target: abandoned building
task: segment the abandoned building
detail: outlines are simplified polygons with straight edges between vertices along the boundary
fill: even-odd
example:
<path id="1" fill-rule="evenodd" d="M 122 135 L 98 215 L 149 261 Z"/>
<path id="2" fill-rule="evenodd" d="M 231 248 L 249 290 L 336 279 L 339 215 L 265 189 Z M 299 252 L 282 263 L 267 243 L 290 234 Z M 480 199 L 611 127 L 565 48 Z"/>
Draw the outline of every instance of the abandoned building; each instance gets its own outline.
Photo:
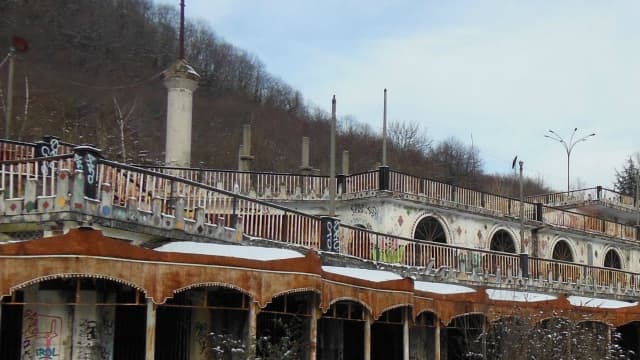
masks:
<path id="1" fill-rule="evenodd" d="M 636 225 L 640 204 L 633 198 L 602 187 L 537 196 L 522 200 L 477 191 L 397 172 L 386 165 L 364 173 L 350 174 L 347 166 L 337 175 L 321 176 L 308 173 L 308 140 L 304 140 L 301 174 L 251 172 L 250 128 L 246 128 L 237 171 L 190 168 L 191 104 L 199 76 L 182 58 L 164 74 L 168 90 L 166 167 L 148 168 L 106 160 L 92 146 L 73 146 L 51 136 L 34 143 L 0 140 L 0 359 L 159 359 L 255 359 L 282 346 L 300 359 L 465 359 L 470 352 L 486 353 L 496 350 L 488 335 L 496 336 L 496 325 L 514 317 L 523 322 L 548 324 L 562 318 L 599 336 L 589 343 L 598 359 L 606 350 L 614 330 L 620 334 L 619 346 L 638 353 L 640 333 L 640 234 Z M 566 339 L 561 352 L 576 343 Z"/>

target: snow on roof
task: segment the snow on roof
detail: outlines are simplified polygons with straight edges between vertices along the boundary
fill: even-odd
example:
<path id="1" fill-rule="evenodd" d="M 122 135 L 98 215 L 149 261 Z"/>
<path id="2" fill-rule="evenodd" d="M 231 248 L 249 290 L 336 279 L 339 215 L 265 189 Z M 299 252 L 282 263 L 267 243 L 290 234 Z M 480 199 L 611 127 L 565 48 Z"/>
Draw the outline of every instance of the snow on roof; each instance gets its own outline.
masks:
<path id="1" fill-rule="evenodd" d="M 448 295 L 455 294 L 472 293 L 476 291 L 475 289 L 468 287 L 458 285 L 442 283 L 429 282 L 419 281 L 414 281 L 414 288 L 417 290 L 434 293 Z"/>
<path id="2" fill-rule="evenodd" d="M 266 261 L 273 260 L 277 260 L 295 258 L 301 258 L 305 256 L 293 250 L 251 246 L 228 245 L 208 243 L 204 243 L 184 241 L 185 242 L 172 242 L 153 249 L 158 251 L 220 256 L 240 258 L 245 259 Z"/>
<path id="3" fill-rule="evenodd" d="M 527 302 L 534 302 L 554 300 L 558 298 L 552 295 L 537 293 L 516 291 L 514 290 L 488 289 L 485 289 L 486 292 L 490 300 L 506 301 Z"/>
<path id="4" fill-rule="evenodd" d="M 578 296 L 569 296 L 567 299 L 572 305 L 577 306 L 612 309 L 619 308 L 629 307 L 638 305 L 638 302 L 630 302 L 598 298 L 594 298 Z"/>
<path id="5" fill-rule="evenodd" d="M 335 274 L 361 279 L 374 282 L 379 282 L 393 280 L 398 280 L 403 278 L 401 276 L 392 272 L 377 270 L 373 270 L 357 268 L 338 267 L 332 266 L 322 266 L 323 271 L 328 272 Z"/>

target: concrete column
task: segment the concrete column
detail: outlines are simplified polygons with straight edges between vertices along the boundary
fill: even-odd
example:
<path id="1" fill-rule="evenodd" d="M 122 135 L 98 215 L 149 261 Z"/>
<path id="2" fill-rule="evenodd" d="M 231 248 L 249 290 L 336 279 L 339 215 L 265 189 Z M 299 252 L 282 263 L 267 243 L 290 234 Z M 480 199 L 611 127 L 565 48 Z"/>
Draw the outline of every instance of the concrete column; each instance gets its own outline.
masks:
<path id="1" fill-rule="evenodd" d="M 156 328 L 156 306 L 151 299 L 148 299 L 147 302 L 146 331 L 146 347 L 145 356 L 146 360 L 155 360 L 155 350 Z"/>
<path id="2" fill-rule="evenodd" d="M 367 313 L 365 314 L 364 333 L 364 360 L 370 360 L 371 358 L 371 331 L 372 319 L 371 314 Z"/>
<path id="3" fill-rule="evenodd" d="M 192 123 L 192 115 L 193 93 L 197 88 L 200 77 L 184 60 L 178 60 L 165 74 L 165 86 L 168 90 L 166 139 L 165 148 L 165 164 L 169 166 L 190 166 Z"/>
<path id="4" fill-rule="evenodd" d="M 210 315 L 209 309 L 203 308 L 193 308 L 191 311 L 191 319 L 190 354 L 189 360 L 206 360 L 208 355 L 207 348 L 209 343 L 208 338 L 212 328 L 209 313 Z M 192 292 L 190 298 L 192 304 L 202 305 L 206 305 L 205 300 L 205 291 L 200 292 Z"/>
<path id="5" fill-rule="evenodd" d="M 441 325 L 439 320 L 436 320 L 436 324 L 434 338 L 434 360 L 440 360 L 441 358 Z"/>
<path id="6" fill-rule="evenodd" d="M 403 312 L 404 313 L 403 330 L 403 360 L 409 360 L 410 356 L 409 345 L 409 341 L 410 335 L 409 328 L 410 320 L 411 322 L 409 309 L 410 308 L 406 307 Z"/>
<path id="7" fill-rule="evenodd" d="M 309 360 L 316 360 L 317 348 L 317 338 L 318 320 L 321 314 L 319 309 L 318 302 L 318 295 L 312 293 L 312 299 L 310 305 L 310 318 L 309 341 Z"/>
<path id="8" fill-rule="evenodd" d="M 254 359 L 256 356 L 256 348 L 257 326 L 257 318 L 259 311 L 258 304 L 254 301 L 250 299 L 249 309 L 249 313 L 247 339 L 246 341 L 247 345 L 247 350 L 248 354 L 247 359 Z"/>

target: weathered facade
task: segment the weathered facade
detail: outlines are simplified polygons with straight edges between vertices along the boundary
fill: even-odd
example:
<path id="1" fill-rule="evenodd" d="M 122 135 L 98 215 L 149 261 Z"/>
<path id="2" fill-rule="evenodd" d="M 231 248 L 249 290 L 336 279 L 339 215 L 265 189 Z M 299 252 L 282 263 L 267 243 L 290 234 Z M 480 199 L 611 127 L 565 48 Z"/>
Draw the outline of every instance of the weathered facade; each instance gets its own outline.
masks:
<path id="1" fill-rule="evenodd" d="M 564 196 L 561 206 L 525 201 L 524 239 L 520 239 L 520 201 L 412 177 L 381 168 L 373 172 L 337 177 L 337 218 L 326 217 L 328 177 L 193 169 L 145 169 L 103 160 L 93 148 L 62 145 L 54 138 L 39 146 L 6 141 L 2 143 L 0 246 L 0 294 L 2 298 L 0 325 L 0 358 L 5 359 L 174 359 L 251 358 L 275 351 L 278 344 L 296 348 L 296 358 L 323 359 L 463 359 L 470 350 L 487 354 L 498 351 L 488 339 L 497 325 L 514 316 L 532 324 L 545 324 L 552 319 L 571 320 L 601 337 L 614 328 L 622 332 L 624 348 L 637 350 L 637 322 L 640 318 L 637 229 L 612 218 L 629 219 L 637 207 L 622 196 L 605 196 L 605 189 Z M 35 151 L 55 143 L 55 157 L 38 158 Z M 592 214 L 597 206 L 606 207 L 603 218 Z M 222 355 L 231 338 L 237 342 Z M 285 343 L 295 336 L 297 344 Z"/>

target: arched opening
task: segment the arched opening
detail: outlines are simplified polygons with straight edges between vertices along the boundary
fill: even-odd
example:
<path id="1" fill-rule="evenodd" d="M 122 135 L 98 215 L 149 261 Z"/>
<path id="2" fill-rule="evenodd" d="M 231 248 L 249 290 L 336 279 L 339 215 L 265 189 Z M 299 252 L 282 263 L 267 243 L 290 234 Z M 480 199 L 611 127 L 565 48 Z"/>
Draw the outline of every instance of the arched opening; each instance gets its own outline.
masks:
<path id="1" fill-rule="evenodd" d="M 87 277 L 70 277 L 47 280 L 37 283 L 16 291 L 10 296 L 2 296 L 2 321 L 0 325 L 0 359 L 37 358 L 59 358 L 72 359 L 108 357 L 129 360 L 144 358 L 145 354 L 146 318 L 146 307 L 144 294 L 134 288 L 114 281 Z"/>
<path id="2" fill-rule="evenodd" d="M 552 259 L 564 261 L 569 262 L 573 262 L 574 260 L 573 254 L 570 246 L 565 240 L 559 240 L 555 245 L 553 249 L 552 255 Z"/>
<path id="3" fill-rule="evenodd" d="M 487 350 L 486 338 L 482 335 L 486 329 L 486 317 L 481 314 L 465 314 L 452 319 L 448 325 L 441 334 L 444 341 L 441 346 L 446 349 L 447 353 L 444 358 L 453 360 L 464 359 L 481 359 L 486 358 Z"/>
<path id="4" fill-rule="evenodd" d="M 491 239 L 490 246 L 490 250 L 508 253 L 516 253 L 516 248 L 514 240 L 509 232 L 505 230 L 499 230 L 494 233 Z"/>
<path id="5" fill-rule="evenodd" d="M 447 242 L 446 234 L 444 229 L 440 222 L 433 216 L 428 216 L 422 219 L 421 219 L 415 229 L 413 237 L 416 239 L 430 241 L 432 242 L 445 243 Z"/>
<path id="6" fill-rule="evenodd" d="M 488 358 L 493 359 L 513 359 L 524 358 L 523 354 L 527 354 L 532 329 L 532 325 L 527 320 L 517 316 L 508 316 L 499 319 L 491 323 L 488 329 L 486 336 L 487 350 Z"/>
<path id="7" fill-rule="evenodd" d="M 317 360 L 349 359 L 360 360 L 364 358 L 364 324 L 367 314 L 367 310 L 362 304 L 352 301 L 338 301 L 330 306 L 328 310 L 318 321 L 318 347 Z"/>
<path id="8" fill-rule="evenodd" d="M 603 262 L 604 267 L 616 269 L 622 269 L 622 264 L 621 259 L 617 251 L 613 249 L 609 249 L 606 253 L 604 259 L 604 264 Z"/>
<path id="9" fill-rule="evenodd" d="M 422 243 L 407 244 L 402 250 L 406 254 L 402 254 L 406 265 L 417 266 L 427 266 L 432 260 L 435 260 L 434 267 L 449 266 L 455 265 L 449 263 L 451 259 L 445 258 L 441 247 L 431 244 L 422 242 Z M 414 232 L 414 239 L 423 240 L 431 242 L 446 244 L 447 240 L 444 228 L 440 222 L 434 216 L 428 216 L 421 219 L 417 225 Z"/>
<path id="10" fill-rule="evenodd" d="M 384 312 L 378 320 L 374 321 L 371 327 L 371 360 L 403 359 L 403 324 L 408 312 L 411 310 L 407 307 L 399 307 Z"/>
<path id="11" fill-rule="evenodd" d="M 410 345 L 410 359 L 432 359 L 436 343 L 435 339 L 437 323 L 438 319 L 436 314 L 432 312 L 422 312 L 414 321 L 410 328 L 410 337 L 409 341 Z"/>
<path id="12" fill-rule="evenodd" d="M 515 257 L 502 254 L 489 254 L 483 257 L 483 271 L 489 274 L 496 275 L 499 268 L 505 276 L 509 271 L 514 276 L 516 276 L 519 270 L 518 259 Z M 490 243 L 490 250 L 504 253 L 515 254 L 516 252 L 516 247 L 514 239 L 508 231 L 502 229 L 495 232 L 492 237 Z"/>
<path id="13" fill-rule="evenodd" d="M 313 301 L 313 297 L 318 296 L 311 292 L 300 292 L 275 297 L 266 308 L 260 311 L 257 318 L 256 353 L 257 357 L 264 359 L 303 359 L 308 358 L 310 321 Z"/>
<path id="14" fill-rule="evenodd" d="M 614 346 L 619 345 L 619 358 L 623 359 L 626 354 L 628 359 L 637 359 L 640 354 L 640 341 L 637 340 L 640 338 L 640 321 L 634 321 L 621 326 L 617 328 L 612 337 Z"/>
<path id="15" fill-rule="evenodd" d="M 216 358 L 226 359 L 230 357 L 233 350 L 247 352 L 246 337 L 248 332 L 250 297 L 237 290 L 220 286 L 200 286 L 178 293 L 164 304 L 158 307 L 156 318 L 156 360 L 178 360 Z"/>

